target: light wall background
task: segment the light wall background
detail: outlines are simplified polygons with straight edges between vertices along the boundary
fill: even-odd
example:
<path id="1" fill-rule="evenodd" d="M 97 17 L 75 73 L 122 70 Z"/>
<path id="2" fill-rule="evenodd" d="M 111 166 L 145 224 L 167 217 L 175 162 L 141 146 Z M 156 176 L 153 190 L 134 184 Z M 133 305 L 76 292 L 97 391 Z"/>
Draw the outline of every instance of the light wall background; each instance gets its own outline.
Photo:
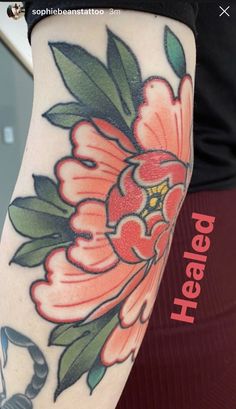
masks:
<path id="1" fill-rule="evenodd" d="M 7 209 L 17 177 L 23 153 L 29 125 L 32 107 L 33 91 L 33 79 L 29 72 L 32 63 L 30 47 L 27 41 L 27 29 L 26 24 L 23 18 L 19 21 L 10 20 L 6 14 L 6 9 L 9 3 L 0 3 L 0 232 L 1 232 Z M 5 140 L 6 126 L 12 129 L 13 142 L 7 144 Z"/>

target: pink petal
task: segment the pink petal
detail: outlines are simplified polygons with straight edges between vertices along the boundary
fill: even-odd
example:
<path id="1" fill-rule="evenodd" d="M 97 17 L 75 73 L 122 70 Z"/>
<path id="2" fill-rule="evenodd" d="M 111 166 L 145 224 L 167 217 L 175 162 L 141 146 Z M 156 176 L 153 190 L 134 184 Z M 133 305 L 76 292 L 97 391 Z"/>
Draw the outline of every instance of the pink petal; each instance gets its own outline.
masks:
<path id="1" fill-rule="evenodd" d="M 104 366 L 111 366 L 117 363 L 123 362 L 131 356 L 132 361 L 134 361 L 137 355 L 148 325 L 148 322 L 141 324 L 138 320 L 134 325 L 128 328 L 123 328 L 119 325 L 115 328 L 108 338 L 102 349 L 101 354 L 101 360 Z"/>
<path id="2" fill-rule="evenodd" d="M 153 228 L 156 225 L 160 222 L 162 222 L 164 221 L 163 216 L 160 210 L 159 210 L 151 213 L 145 217 L 145 220 L 147 227 L 148 234 L 150 235 Z"/>
<path id="3" fill-rule="evenodd" d="M 138 117 L 134 125 L 134 131 L 135 137 L 141 147 L 146 150 L 154 150 L 162 149 L 174 153 L 180 159 L 185 162 L 189 162 L 191 153 L 191 138 L 192 120 L 193 98 L 192 82 L 190 77 L 186 75 L 182 80 L 179 90 L 179 96 L 175 98 L 171 87 L 167 81 L 159 78 L 155 78 L 147 81 L 144 90 L 144 102 L 140 107 Z"/>
<path id="4" fill-rule="evenodd" d="M 63 199 L 74 206 L 81 200 L 89 198 L 95 198 L 105 200 L 110 188 L 116 183 L 118 174 L 128 165 L 123 161 L 129 156 L 115 141 L 107 139 L 98 132 L 89 122 L 83 121 L 78 124 L 73 130 L 72 135 L 72 142 L 74 146 L 73 152 L 74 158 L 66 158 L 58 162 L 56 169 L 56 174 L 60 182 L 60 193 Z"/>
<path id="5" fill-rule="evenodd" d="M 149 235 L 147 231 L 147 226 L 144 219 L 143 221 L 139 216 L 134 215 L 130 215 L 123 218 L 118 225 L 116 232 L 109 235 L 112 243 L 117 253 L 122 260 L 129 263 L 138 263 L 144 260 L 148 260 L 155 256 L 155 245 L 156 241 L 168 226 L 168 224 L 164 222 L 158 222 L 153 228 Z"/>
<path id="6" fill-rule="evenodd" d="M 90 274 L 83 271 L 69 262 L 66 257 L 66 249 L 62 248 L 50 253 L 46 260 L 45 267 L 47 274 L 45 280 L 38 281 L 34 283 L 31 289 L 31 294 L 40 315 L 46 319 L 53 322 L 71 322 L 83 320 L 89 317 L 90 320 L 100 317 L 120 302 L 130 294 L 142 279 L 144 272 L 144 263 L 136 266 L 120 263 L 114 268 L 103 274 Z"/>
<path id="7" fill-rule="evenodd" d="M 89 272 L 96 273 L 104 272 L 113 267 L 118 263 L 118 258 L 115 253 L 109 240 L 105 234 L 112 230 L 106 226 L 106 210 L 104 202 L 96 200 L 88 200 L 82 202 L 77 208 L 76 212 L 72 217 L 70 221 L 71 228 L 78 234 L 88 235 L 85 237 L 77 237 L 73 245 L 69 247 L 67 254 L 70 261 L 80 267 Z"/>
<path id="8" fill-rule="evenodd" d="M 177 216 L 180 209 L 180 206 L 185 196 L 185 189 L 183 185 L 177 185 L 168 191 L 164 199 L 163 208 L 163 212 L 164 216 L 167 221 L 174 222 Z"/>
<path id="9" fill-rule="evenodd" d="M 118 225 L 116 233 L 110 234 L 110 238 L 113 245 L 117 253 L 122 260 L 126 262 L 133 263 L 138 263 L 143 260 L 148 260 L 154 256 L 154 245 L 152 236 L 147 236 L 146 226 L 145 222 L 138 216 L 133 216 L 127 216 L 122 219 Z"/>
<path id="10" fill-rule="evenodd" d="M 137 165 L 133 173 L 133 177 L 136 183 L 142 186 L 147 187 L 155 186 L 164 182 L 168 180 L 169 185 L 172 186 L 180 183 L 185 184 L 186 180 L 187 172 L 187 168 L 185 164 L 177 159 L 173 154 L 169 152 L 159 151 L 149 152 L 136 156 L 129 161 Z"/>
<path id="11" fill-rule="evenodd" d="M 129 167 L 124 170 L 119 180 L 119 184 L 113 187 L 109 194 L 108 203 L 108 211 L 109 225 L 113 226 L 125 215 L 135 213 L 140 213 L 143 209 L 146 203 L 147 197 L 145 190 L 140 187 L 133 179 L 133 167 Z"/>
<path id="12" fill-rule="evenodd" d="M 137 151 L 136 150 L 134 146 L 126 135 L 117 128 L 108 122 L 102 119 L 98 118 L 93 118 L 93 121 L 96 125 L 99 130 L 102 134 L 106 135 L 106 137 L 115 141 L 125 150 L 126 150 L 130 153 L 134 153 Z"/>
<path id="13" fill-rule="evenodd" d="M 150 269 L 148 273 L 134 291 L 132 292 L 124 303 L 121 309 L 120 314 L 121 325 L 124 327 L 128 327 L 132 325 L 139 319 L 143 323 L 149 320 L 155 302 L 161 279 L 165 262 L 164 256 L 157 264 L 153 264 Z"/>
<path id="14" fill-rule="evenodd" d="M 167 227 L 165 231 L 163 231 L 157 238 L 157 242 L 156 240 L 155 246 L 156 260 L 160 260 L 163 256 L 167 249 L 169 240 L 170 240 L 170 226 Z"/>

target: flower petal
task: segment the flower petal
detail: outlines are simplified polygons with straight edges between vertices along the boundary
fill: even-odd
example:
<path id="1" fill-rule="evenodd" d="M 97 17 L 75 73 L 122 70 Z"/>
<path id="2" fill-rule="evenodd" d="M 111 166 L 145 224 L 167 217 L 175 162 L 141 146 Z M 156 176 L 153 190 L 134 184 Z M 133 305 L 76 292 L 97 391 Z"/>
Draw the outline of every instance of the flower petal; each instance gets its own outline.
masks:
<path id="1" fill-rule="evenodd" d="M 155 302 L 161 279 L 163 271 L 165 260 L 165 256 L 157 263 L 152 265 L 149 271 L 135 290 L 132 292 L 124 303 L 121 309 L 120 314 L 121 325 L 124 327 L 128 327 L 132 325 L 139 319 L 143 323 L 149 320 Z"/>
<path id="2" fill-rule="evenodd" d="M 149 233 L 150 235 L 153 228 L 157 223 L 165 221 L 163 220 L 163 216 L 160 210 L 152 212 L 145 217 L 145 221 L 147 226 L 148 235 Z"/>
<path id="3" fill-rule="evenodd" d="M 147 197 L 145 190 L 140 187 L 133 179 L 133 167 L 129 167 L 124 170 L 121 176 L 119 181 L 119 185 L 114 186 L 111 190 L 109 194 L 108 203 L 108 211 L 109 225 L 114 226 L 125 215 L 139 213 L 142 211 L 146 203 Z"/>
<path id="4" fill-rule="evenodd" d="M 89 272 L 96 273 L 104 272 L 113 267 L 117 264 L 119 260 L 115 253 L 111 244 L 106 234 L 112 229 L 106 227 L 106 210 L 104 202 L 96 200 L 88 200 L 82 202 L 77 208 L 76 213 L 70 218 L 70 226 L 79 236 L 75 240 L 73 245 L 69 247 L 67 254 L 69 260 L 85 270 Z"/>
<path id="5" fill-rule="evenodd" d="M 163 208 L 163 213 L 166 220 L 171 222 L 173 223 L 177 217 L 183 200 L 184 200 L 185 194 L 185 190 L 184 186 L 181 184 L 175 186 L 167 192 L 167 193 L 164 199 Z"/>
<path id="6" fill-rule="evenodd" d="M 134 146 L 128 137 L 122 132 L 117 128 L 105 120 L 104 120 L 100 118 L 93 118 L 93 121 L 101 133 L 102 133 L 108 138 L 116 141 L 123 149 L 129 151 L 127 152 L 132 153 L 136 152 L 136 150 Z"/>
<path id="7" fill-rule="evenodd" d="M 136 165 L 135 169 L 133 173 L 133 177 L 136 183 L 141 186 L 148 187 L 155 186 L 162 183 L 167 180 L 170 187 L 177 184 L 185 184 L 186 180 L 187 172 L 187 166 L 182 162 L 178 160 L 178 158 L 169 152 L 157 151 L 152 152 L 148 152 L 141 155 L 138 155 L 128 161 Z"/>
<path id="8" fill-rule="evenodd" d="M 75 205 L 81 200 L 89 198 L 105 199 L 111 187 L 116 183 L 118 175 L 127 165 L 124 161 L 128 157 L 128 153 L 123 150 L 115 141 L 108 139 L 100 134 L 89 122 L 84 121 L 76 125 L 72 133 L 72 142 L 74 146 L 73 152 L 74 158 L 66 158 L 59 161 L 56 167 L 56 175 L 60 182 L 60 194 L 62 198 L 70 204 Z"/>
<path id="9" fill-rule="evenodd" d="M 115 233 L 108 234 L 117 253 L 122 260 L 129 263 L 138 263 L 144 260 L 148 260 L 155 256 L 155 244 L 157 240 L 168 227 L 168 224 L 162 221 L 157 223 L 151 230 L 149 235 L 147 231 L 147 226 L 144 220 L 136 215 L 131 216 L 127 216 L 122 219 L 118 225 Z"/>
<path id="10" fill-rule="evenodd" d="M 163 257 L 157 264 L 153 264 L 148 272 L 133 292 L 128 297 L 121 308 L 119 316 L 120 318 L 120 323 L 112 332 L 106 341 L 101 352 L 101 361 L 106 366 L 110 366 L 124 361 L 131 355 L 133 361 L 136 357 L 140 346 L 146 331 L 156 298 L 164 268 L 166 257 Z"/>
<path id="11" fill-rule="evenodd" d="M 159 78 L 155 78 L 147 81 L 144 90 L 144 100 L 139 109 L 139 114 L 134 126 L 134 131 L 135 137 L 140 146 L 145 150 L 156 150 L 160 149 L 172 152 L 180 159 L 185 162 L 189 162 L 190 158 L 191 150 L 190 140 L 192 124 L 193 97 L 192 82 L 190 77 L 187 74 L 182 80 L 180 85 L 178 98 L 175 98 L 171 87 L 166 80 Z"/>
<path id="12" fill-rule="evenodd" d="M 124 263 L 120 263 L 114 268 L 106 273 L 100 274 L 89 274 L 83 271 L 69 262 L 66 257 L 66 249 L 62 248 L 50 253 L 46 260 L 45 267 L 47 273 L 46 280 L 36 281 L 31 288 L 31 294 L 40 315 L 46 319 L 53 322 L 71 322 L 83 320 L 89 317 L 88 321 L 95 319 L 101 316 L 118 304 L 134 290 L 143 277 L 144 273 L 145 264 L 140 263 L 138 266 L 128 265 Z"/>
<path id="13" fill-rule="evenodd" d="M 148 322 L 141 324 L 138 320 L 134 325 L 128 328 L 123 328 L 119 325 L 114 329 L 106 341 L 101 352 L 101 360 L 104 366 L 111 366 L 117 363 L 124 362 L 130 355 L 133 362 L 137 355 L 148 325 Z"/>
<path id="14" fill-rule="evenodd" d="M 160 260 L 163 256 L 166 251 L 170 237 L 170 226 L 166 225 L 168 226 L 161 234 L 157 236 L 157 239 L 155 245 L 156 260 Z"/>

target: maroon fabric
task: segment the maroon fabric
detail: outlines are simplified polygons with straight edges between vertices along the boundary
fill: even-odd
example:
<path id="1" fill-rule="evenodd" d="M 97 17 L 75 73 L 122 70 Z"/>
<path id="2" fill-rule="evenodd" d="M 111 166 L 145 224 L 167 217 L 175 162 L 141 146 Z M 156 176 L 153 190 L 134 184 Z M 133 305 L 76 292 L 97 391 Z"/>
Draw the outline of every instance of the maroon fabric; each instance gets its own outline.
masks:
<path id="1" fill-rule="evenodd" d="M 236 249 L 236 189 L 225 191 L 208 191 L 188 194 L 178 219 L 173 242 L 170 254 L 147 333 L 117 408 L 118 409 L 236 409 L 236 267 L 235 263 Z M 211 243 L 206 264 L 205 275 L 201 282 L 201 292 L 198 300 L 198 307 L 194 312 L 195 322 L 191 324 L 173 320 L 170 317 L 172 312 L 177 312 L 174 302 L 174 297 L 181 297 L 182 286 L 187 279 L 185 271 L 188 261 L 183 258 L 183 252 L 191 250 L 192 239 L 196 234 L 195 223 L 192 219 L 192 212 L 201 213 L 215 217 L 214 230 L 209 236 Z"/>

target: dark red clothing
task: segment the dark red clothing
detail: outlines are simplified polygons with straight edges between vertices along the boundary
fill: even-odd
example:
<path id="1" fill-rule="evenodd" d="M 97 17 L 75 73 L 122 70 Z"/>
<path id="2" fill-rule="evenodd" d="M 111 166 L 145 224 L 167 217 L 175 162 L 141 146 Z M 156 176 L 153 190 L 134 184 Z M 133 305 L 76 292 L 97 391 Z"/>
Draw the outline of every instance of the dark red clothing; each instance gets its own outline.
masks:
<path id="1" fill-rule="evenodd" d="M 208 191 L 188 194 L 178 219 L 171 250 L 149 326 L 139 353 L 119 403 L 116 409 L 236 409 L 236 264 L 235 260 L 236 250 L 236 219 L 235 215 L 236 189 L 225 191 Z M 198 306 L 192 315 L 196 317 L 193 325 L 170 319 L 171 312 L 177 312 L 174 302 L 174 297 L 180 297 L 182 286 L 186 280 L 185 270 L 187 262 L 183 257 L 183 253 L 190 250 L 192 238 L 196 235 L 195 227 L 191 216 L 194 211 L 215 217 L 214 230 L 209 236 L 211 243 L 206 264 L 205 275 L 201 282 L 201 292 L 198 300 Z"/>

